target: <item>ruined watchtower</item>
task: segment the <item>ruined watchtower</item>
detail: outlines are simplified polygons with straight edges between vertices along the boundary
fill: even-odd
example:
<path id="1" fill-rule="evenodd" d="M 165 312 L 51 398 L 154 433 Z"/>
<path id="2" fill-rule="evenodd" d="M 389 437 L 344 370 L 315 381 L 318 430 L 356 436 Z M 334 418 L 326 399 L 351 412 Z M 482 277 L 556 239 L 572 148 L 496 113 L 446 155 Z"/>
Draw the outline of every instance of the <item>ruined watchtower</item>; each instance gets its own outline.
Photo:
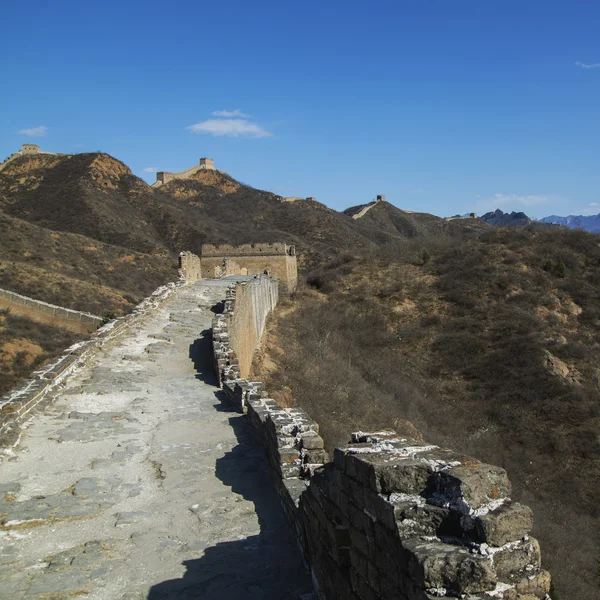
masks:
<path id="1" fill-rule="evenodd" d="M 234 246 L 227 244 L 214 245 L 210 244 L 203 244 L 200 257 L 188 252 L 181 252 L 179 259 L 180 278 L 192 281 L 204 278 L 217 278 L 229 275 L 269 275 L 277 280 L 289 294 L 295 290 L 297 283 L 297 259 L 295 246 L 282 243 L 259 243 Z"/>
<path id="2" fill-rule="evenodd" d="M 215 170 L 214 159 L 210 158 L 203 157 L 202 159 L 201 157 L 199 163 L 200 169 L 211 170 Z"/>

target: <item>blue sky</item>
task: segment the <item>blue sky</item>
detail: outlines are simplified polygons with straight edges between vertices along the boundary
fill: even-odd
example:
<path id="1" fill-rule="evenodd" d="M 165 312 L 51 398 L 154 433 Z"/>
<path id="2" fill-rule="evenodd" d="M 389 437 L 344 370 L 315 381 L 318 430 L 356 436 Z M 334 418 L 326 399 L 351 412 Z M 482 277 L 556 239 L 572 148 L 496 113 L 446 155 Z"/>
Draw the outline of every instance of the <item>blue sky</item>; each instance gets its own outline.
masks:
<path id="1" fill-rule="evenodd" d="M 150 183 L 155 177 L 151 170 L 184 170 L 203 156 L 214 157 L 217 167 L 246 183 L 284 195 L 313 196 L 336 210 L 363 203 L 382 193 L 397 207 L 442 215 L 494 209 L 522 210 L 533 216 L 600 213 L 600 3 L 595 0 L 409 0 L 357 2 L 351 0 L 172 2 L 109 0 L 99 3 L 34 0 L 3 5 L 0 74 L 0 160 L 27 142 L 39 143 L 43 149 L 68 153 L 102 150 L 122 160 Z"/>

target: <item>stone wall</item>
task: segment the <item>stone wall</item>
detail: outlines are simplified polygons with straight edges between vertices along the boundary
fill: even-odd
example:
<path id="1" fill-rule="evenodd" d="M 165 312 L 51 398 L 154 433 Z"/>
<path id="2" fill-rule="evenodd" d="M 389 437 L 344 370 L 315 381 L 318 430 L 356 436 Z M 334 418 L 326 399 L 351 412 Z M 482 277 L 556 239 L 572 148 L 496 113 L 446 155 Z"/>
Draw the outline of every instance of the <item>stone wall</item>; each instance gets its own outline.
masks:
<path id="1" fill-rule="evenodd" d="M 24 155 L 33 154 L 55 155 L 59 155 L 61 154 L 50 152 L 40 150 L 38 144 L 23 144 L 21 149 L 13 153 L 0 163 L 0 171 L 11 162 L 15 159 Z"/>
<path id="2" fill-rule="evenodd" d="M 196 255 L 188 251 L 180 252 L 179 259 L 179 268 L 178 272 L 180 280 L 191 282 L 196 281 L 202 278 L 202 272 L 200 258 Z"/>
<path id="3" fill-rule="evenodd" d="M 208 158 L 200 158 L 199 164 L 180 172 L 165 172 L 161 171 L 156 173 L 156 180 L 152 187 L 158 187 L 174 179 L 187 179 L 189 178 L 199 171 L 204 170 L 216 170 L 214 164 L 214 159 Z"/>
<path id="4" fill-rule="evenodd" d="M 52 400 L 53 392 L 61 383 L 64 378 L 95 352 L 102 349 L 103 345 L 120 335 L 129 331 L 137 322 L 151 311 L 156 309 L 180 284 L 169 284 L 159 288 L 150 296 L 141 302 L 130 314 L 110 322 L 96 331 L 89 340 L 77 343 L 66 350 L 58 359 L 36 372 L 0 399 L 0 447 L 10 446 L 18 440 L 21 424 L 32 416 L 34 412 Z"/>
<path id="5" fill-rule="evenodd" d="M 215 363 L 226 400 L 240 412 L 246 413 L 265 449 L 275 485 L 291 525 L 296 532 L 313 575 L 317 594 L 324 600 L 431 600 L 441 597 L 449 598 L 521 600 L 549 599 L 550 575 L 541 568 L 539 543 L 530 536 L 532 513 L 528 507 L 510 501 L 511 485 L 504 470 L 435 446 L 402 437 L 391 430 L 351 434 L 351 444 L 335 450 L 333 462 L 328 459 L 317 425 L 302 409 L 285 408 L 269 397 L 261 382 L 244 379 L 237 352 L 245 327 L 250 327 L 246 352 L 261 341 L 248 317 L 241 317 L 248 303 L 247 290 L 235 285 L 228 292 L 224 313 L 213 319 L 213 344 Z M 257 280 L 254 286 L 266 285 L 266 280 Z"/>
<path id="6" fill-rule="evenodd" d="M 267 275 L 281 282 L 283 290 L 290 294 L 296 289 L 298 277 L 295 247 L 284 244 L 251 244 L 240 246 L 220 245 L 222 246 L 202 245 L 202 255 L 199 257 L 190 252 L 181 252 L 179 259 L 179 277 L 188 281 L 194 281 L 201 278 L 219 278 L 231 275 L 251 275 L 258 276 Z"/>
<path id="7" fill-rule="evenodd" d="M 229 244 L 221 244 L 217 245 L 209 244 L 202 245 L 202 257 L 244 256 L 282 255 L 295 255 L 295 247 L 282 243 L 258 243 L 256 244 L 245 244 L 237 246 L 233 246 Z"/>
<path id="8" fill-rule="evenodd" d="M 237 246 L 225 245 L 203 245 L 200 259 L 203 271 L 207 277 L 219 277 L 223 275 L 258 275 L 267 274 L 281 282 L 288 293 L 292 293 L 297 285 L 297 259 L 294 247 L 283 243 L 275 243 L 271 244 L 249 244 Z"/>
<path id="9" fill-rule="evenodd" d="M 0 308 L 9 308 L 12 315 L 24 316 L 40 323 L 60 327 L 79 333 L 92 333 L 102 324 L 102 317 L 57 306 L 27 297 L 8 290 L 0 289 Z"/>
<path id="10" fill-rule="evenodd" d="M 220 381 L 248 376 L 254 352 L 259 347 L 263 334 L 267 316 L 272 312 L 278 300 L 278 282 L 269 277 L 264 276 L 234 285 L 227 292 L 224 313 L 215 317 L 213 324 L 213 330 L 216 366 Z M 228 332 L 221 336 L 221 330 Z"/>

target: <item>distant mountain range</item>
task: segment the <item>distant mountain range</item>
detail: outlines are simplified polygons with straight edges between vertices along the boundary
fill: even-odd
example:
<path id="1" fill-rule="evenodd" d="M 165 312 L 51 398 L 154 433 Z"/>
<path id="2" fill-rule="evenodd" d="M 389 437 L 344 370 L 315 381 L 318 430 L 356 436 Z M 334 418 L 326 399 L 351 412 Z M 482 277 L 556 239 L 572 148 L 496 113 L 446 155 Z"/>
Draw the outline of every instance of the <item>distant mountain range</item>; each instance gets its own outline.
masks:
<path id="1" fill-rule="evenodd" d="M 506 213 L 499 209 L 495 211 L 486 213 L 479 218 L 490 225 L 499 226 L 511 225 L 518 226 L 525 226 L 533 222 L 524 212 L 516 212 Z"/>
<path id="2" fill-rule="evenodd" d="M 540 219 L 540 222 L 562 225 L 572 229 L 583 229 L 590 232 L 600 232 L 600 214 L 587 216 L 579 215 L 571 215 L 564 217 L 553 215 Z"/>
<path id="3" fill-rule="evenodd" d="M 524 212 L 514 212 L 508 213 L 498 209 L 492 212 L 488 212 L 479 218 L 490 225 L 497 226 L 504 226 L 508 225 L 521 226 L 525 226 L 533 222 L 560 225 L 573 229 L 582 229 L 591 232 L 600 233 L 600 214 L 588 216 L 578 215 L 571 215 L 564 217 L 553 215 L 536 220 L 529 218 Z"/>

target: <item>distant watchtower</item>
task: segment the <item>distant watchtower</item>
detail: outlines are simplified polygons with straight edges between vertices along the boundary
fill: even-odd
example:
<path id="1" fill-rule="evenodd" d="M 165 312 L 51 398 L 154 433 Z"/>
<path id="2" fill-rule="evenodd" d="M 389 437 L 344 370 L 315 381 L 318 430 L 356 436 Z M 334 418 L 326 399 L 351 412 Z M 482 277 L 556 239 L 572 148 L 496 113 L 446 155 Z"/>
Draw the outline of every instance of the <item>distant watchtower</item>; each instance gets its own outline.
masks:
<path id="1" fill-rule="evenodd" d="M 201 169 L 211 170 L 215 170 L 214 161 L 215 160 L 211 158 L 207 158 L 203 157 L 205 158 L 200 158 L 199 165 Z"/>
<path id="2" fill-rule="evenodd" d="M 23 144 L 22 147 L 22 151 L 21 149 L 22 154 L 36 154 L 40 152 L 39 145 L 35 144 Z"/>
<path id="3" fill-rule="evenodd" d="M 386 201 L 385 195 L 377 195 L 376 200 L 378 202 Z"/>

